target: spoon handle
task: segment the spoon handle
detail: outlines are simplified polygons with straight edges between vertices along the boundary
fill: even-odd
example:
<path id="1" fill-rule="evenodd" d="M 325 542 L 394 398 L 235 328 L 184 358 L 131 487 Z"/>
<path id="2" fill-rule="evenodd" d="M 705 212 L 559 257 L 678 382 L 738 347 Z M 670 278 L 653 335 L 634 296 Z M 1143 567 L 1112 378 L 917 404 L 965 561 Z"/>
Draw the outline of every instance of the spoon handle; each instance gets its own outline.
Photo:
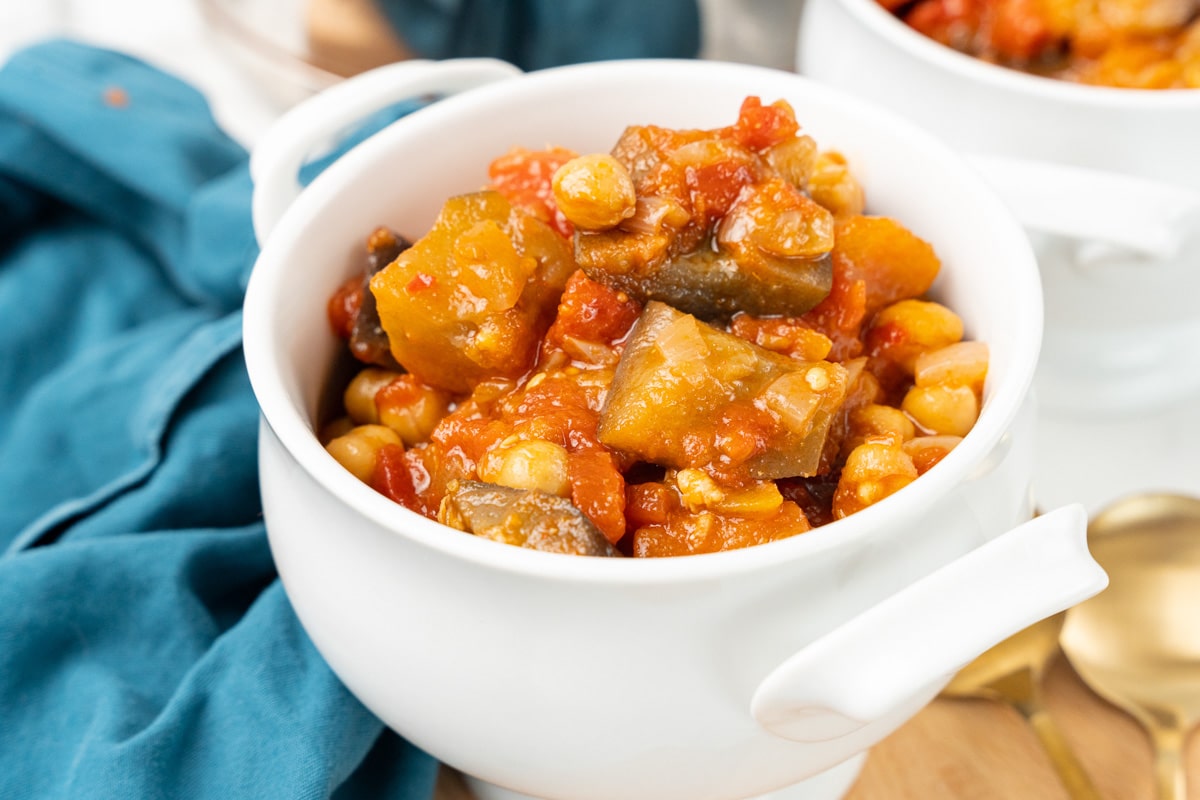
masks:
<path id="1" fill-rule="evenodd" d="M 1183 733 L 1180 729 L 1152 724 L 1149 728 L 1155 751 L 1155 770 L 1158 795 L 1159 800 L 1186 800 L 1186 781 L 1184 764 L 1182 758 Z"/>
<path id="2" fill-rule="evenodd" d="M 1040 741 L 1071 800 L 1101 800 L 1101 795 L 1069 746 L 1060 730 L 1046 709 L 1039 704 L 1034 707 L 1023 709 L 1027 719 Z"/>

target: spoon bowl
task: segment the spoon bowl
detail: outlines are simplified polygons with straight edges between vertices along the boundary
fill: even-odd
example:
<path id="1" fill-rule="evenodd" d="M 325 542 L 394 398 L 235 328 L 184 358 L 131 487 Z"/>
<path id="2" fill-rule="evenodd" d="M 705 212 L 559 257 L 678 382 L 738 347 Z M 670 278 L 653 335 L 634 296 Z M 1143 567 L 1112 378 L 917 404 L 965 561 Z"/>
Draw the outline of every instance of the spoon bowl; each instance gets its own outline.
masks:
<path id="1" fill-rule="evenodd" d="M 1064 612 L 1037 622 L 991 648 L 958 672 L 943 692 L 947 696 L 966 698 L 984 696 L 994 696 L 998 699 L 1011 699 L 1005 688 L 1008 679 L 1017 674 L 1028 673 L 1035 682 L 1039 681 L 1046 667 L 1058 651 L 1058 639 L 1066 616 Z"/>
<path id="2" fill-rule="evenodd" d="M 1186 733 L 1200 718 L 1200 578 L 1200 498 L 1169 494 L 1142 494 L 1118 502 L 1096 516 L 1089 525 L 1089 544 L 1092 554 L 1110 575 L 1109 588 L 1068 611 L 1061 636 L 1061 646 L 1080 677 L 1100 696 L 1134 716 L 1146 727 L 1154 744 L 1159 797 L 1166 800 L 1186 797 L 1181 752 Z"/>
<path id="3" fill-rule="evenodd" d="M 1021 714 L 1036 734 L 1071 800 L 1099 800 L 1100 794 L 1074 754 L 1045 706 L 1041 688 L 1044 673 L 1059 651 L 1059 638 L 1065 619 L 1064 612 L 1039 621 L 989 649 L 961 670 L 943 691 L 942 696 L 959 699 L 984 698 L 1006 703 Z"/>

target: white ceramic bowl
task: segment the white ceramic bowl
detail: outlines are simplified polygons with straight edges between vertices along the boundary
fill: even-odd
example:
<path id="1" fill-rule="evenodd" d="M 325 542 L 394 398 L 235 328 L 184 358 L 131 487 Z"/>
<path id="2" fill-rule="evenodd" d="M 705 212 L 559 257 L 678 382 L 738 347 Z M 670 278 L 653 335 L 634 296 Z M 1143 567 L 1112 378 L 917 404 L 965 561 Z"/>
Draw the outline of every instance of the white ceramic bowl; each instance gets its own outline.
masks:
<path id="1" fill-rule="evenodd" d="M 1043 272 L 1047 327 L 1040 386 L 1043 401 L 1078 413 L 1082 409 L 1127 411 L 1166 402 L 1200 389 L 1200 312 L 1192 299 L 1200 290 L 1200 164 L 1195 154 L 1200 127 L 1200 90 L 1138 90 L 1088 86 L 1035 76 L 980 61 L 924 37 L 871 0 L 806 0 L 798 34 L 797 69 L 804 74 L 892 109 L 966 153 L 1032 233 Z"/>
<path id="2" fill-rule="evenodd" d="M 287 592 L 305 628 L 337 674 L 366 705 L 415 744 L 470 775 L 483 799 L 527 795 L 564 800 L 732 800 L 770 792 L 772 798 L 836 798 L 852 783 L 864 751 L 927 703 L 955 669 L 1000 639 L 1099 590 L 1105 578 L 1086 553 L 1083 509 L 1073 505 L 1029 522 L 1032 457 L 1028 392 L 1038 354 L 1042 308 L 1034 260 L 1019 227 L 985 185 L 951 152 L 909 124 L 790 73 L 711 62 L 611 62 L 521 74 L 497 61 L 396 64 L 345 82 L 290 112 L 253 155 L 256 226 L 265 245 L 249 285 L 245 309 L 245 354 L 264 419 L 260 440 L 262 494 L 271 545 Z M 935 293 L 963 316 L 970 335 L 990 343 L 991 364 L 981 417 L 962 444 L 913 485 L 852 517 L 781 542 L 734 552 L 660 560 L 575 558 L 525 550 L 453 532 L 395 505 L 354 478 L 327 455 L 312 432 L 337 347 L 323 316 L 327 296 L 350 272 L 366 232 L 383 222 L 414 238 L 428 228 L 445 197 L 481 186 L 489 160 L 515 145 L 607 151 L 627 123 L 712 127 L 729 124 L 747 94 L 790 100 L 806 132 L 844 152 L 865 184 L 870 209 L 895 216 L 934 244 L 945 262 Z M 353 120 L 392 99 L 431 91 L 462 92 L 401 120 L 346 154 L 301 193 L 294 177 L 303 158 Z"/>

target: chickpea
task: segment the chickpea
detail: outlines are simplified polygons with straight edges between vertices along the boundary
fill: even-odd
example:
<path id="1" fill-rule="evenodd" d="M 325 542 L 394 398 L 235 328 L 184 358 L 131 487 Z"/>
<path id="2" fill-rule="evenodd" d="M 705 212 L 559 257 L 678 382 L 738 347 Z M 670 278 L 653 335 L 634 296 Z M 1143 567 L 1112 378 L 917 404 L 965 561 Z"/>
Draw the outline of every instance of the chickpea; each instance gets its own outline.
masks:
<path id="1" fill-rule="evenodd" d="M 836 151 L 826 151 L 818 154 L 815 165 L 809 177 L 807 188 L 811 198 L 838 217 L 861 214 L 865 205 L 863 189 L 850 172 L 845 157 Z"/>
<path id="2" fill-rule="evenodd" d="M 835 518 L 843 518 L 881 500 L 912 482 L 919 476 L 912 459 L 900 446 L 879 442 L 868 442 L 855 447 L 849 454 L 838 483 L 833 502 L 833 511 Z"/>
<path id="3" fill-rule="evenodd" d="M 326 424 L 320 429 L 318 437 L 323 446 L 332 440 L 349 432 L 354 426 L 354 422 L 347 416 L 341 416 L 332 420 Z"/>
<path id="4" fill-rule="evenodd" d="M 922 436 L 916 437 L 904 443 L 903 449 L 912 459 L 918 471 L 922 475 L 943 458 L 962 441 L 962 437 L 954 436 L 936 436 Z"/>
<path id="5" fill-rule="evenodd" d="M 541 491 L 561 497 L 570 497 L 571 491 L 568 469 L 568 453 L 562 446 L 543 440 L 527 440 L 510 443 L 506 442 L 486 453 L 478 465 L 479 476 L 484 481 L 514 488 Z"/>
<path id="6" fill-rule="evenodd" d="M 842 452 L 846 452 L 867 441 L 884 441 L 898 446 L 911 439 L 916 435 L 915 427 L 910 419 L 900 410 L 890 406 L 877 404 L 869 404 L 852 410 L 849 419 L 850 431 Z"/>
<path id="7" fill-rule="evenodd" d="M 376 368 L 364 368 L 350 382 L 343 395 L 343 403 L 347 414 L 356 424 L 378 424 L 380 419 L 376 403 L 376 393 L 401 375 L 398 372 Z"/>
<path id="8" fill-rule="evenodd" d="M 394 431 L 382 425 L 370 424 L 354 427 L 348 432 L 331 440 L 326 446 L 326 450 L 344 467 L 365 483 L 369 483 L 373 475 L 379 450 L 387 444 L 401 445 L 400 439 Z"/>
<path id="9" fill-rule="evenodd" d="M 963 334 L 963 323 L 960 317 L 948 308 L 936 302 L 907 299 L 892 304 L 879 311 L 866 335 L 868 347 L 877 337 L 884 343 L 871 354 L 885 356 L 899 365 L 910 374 L 914 372 L 917 358 L 925 352 L 942 348 L 961 341 Z M 883 331 L 888 331 L 890 335 L 878 336 Z"/>
<path id="10" fill-rule="evenodd" d="M 632 179 L 625 167 L 609 154 L 593 154 L 578 157 L 568 162 L 558 169 L 552 179 L 552 190 L 557 207 L 576 228 L 588 231 L 609 230 L 635 214 L 637 200 Z"/>
<path id="11" fill-rule="evenodd" d="M 773 146 L 764 154 L 769 164 L 787 180 L 799 189 L 805 189 L 816 166 L 818 155 L 817 144 L 811 136 L 799 135 L 787 139 Z"/>
<path id="12" fill-rule="evenodd" d="M 923 353 L 916 358 L 914 365 L 914 379 L 917 386 L 925 386 L 942 384 L 971 387 L 976 393 L 981 392 L 987 372 L 989 355 L 986 343 L 973 341 L 952 344 L 945 347 Z"/>
<path id="13" fill-rule="evenodd" d="M 448 410 L 451 398 L 444 391 L 428 386 L 409 374 L 398 375 L 377 393 L 375 402 L 379 413 L 379 422 L 396 432 L 407 448 L 426 440 Z"/>
<path id="14" fill-rule="evenodd" d="M 979 416 L 979 404 L 975 393 L 970 387 L 940 384 L 932 386 L 915 386 L 906 394 L 901 407 L 922 429 L 939 434 L 965 436 L 973 426 Z"/>

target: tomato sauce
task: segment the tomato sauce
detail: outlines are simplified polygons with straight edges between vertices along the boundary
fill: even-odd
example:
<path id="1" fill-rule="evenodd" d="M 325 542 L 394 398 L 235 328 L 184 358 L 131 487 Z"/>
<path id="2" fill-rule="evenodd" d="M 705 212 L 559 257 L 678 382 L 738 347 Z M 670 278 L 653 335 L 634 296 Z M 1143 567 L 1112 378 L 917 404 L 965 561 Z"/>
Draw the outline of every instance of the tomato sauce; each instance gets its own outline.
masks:
<path id="1" fill-rule="evenodd" d="M 492 162 L 487 191 L 449 199 L 433 229 L 372 275 L 369 286 L 398 368 L 375 370 L 346 389 L 346 418 L 330 424 L 330 453 L 352 453 L 356 474 L 368 474 L 361 459 L 375 455 L 368 484 L 397 503 L 446 524 L 445 500 L 469 497 L 461 487 L 509 487 L 542 499 L 499 524 L 537 526 L 536 537 L 474 531 L 510 542 L 542 540 L 556 526 L 575 526 L 561 514 L 579 514 L 599 539 L 583 553 L 645 557 L 706 553 L 757 545 L 805 533 L 881 500 L 934 466 L 961 438 L 938 429 L 957 409 L 939 409 L 924 386 L 921 426 L 905 421 L 904 402 L 915 386 L 914 361 L 962 339 L 962 327 L 953 312 L 924 298 L 941 265 L 931 247 L 894 220 L 858 214 L 853 206 L 820 207 L 817 197 L 861 196 L 861 188 L 839 167 L 840 194 L 816 192 L 818 163 L 842 165 L 841 158 L 805 139 L 789 105 L 749 97 L 731 126 L 708 132 L 632 126 L 614 148 L 615 172 L 586 183 L 571 203 L 607 202 L 634 186 L 638 209 L 617 216 L 610 230 L 578 230 L 606 215 L 569 216 L 555 199 L 553 176 L 576 158 L 570 149 L 513 150 Z M 660 296 L 655 280 L 623 282 L 608 275 L 630 257 L 647 270 L 705 256 L 723 249 L 721 270 L 744 270 L 734 302 L 682 312 Z M 740 306 L 779 288 L 756 282 L 755 270 L 820 269 L 829 280 L 803 286 L 820 293 L 794 314 L 751 312 Z M 349 338 L 364 297 L 364 279 L 354 277 L 338 288 L 328 301 L 328 323 L 337 336 Z M 983 392 L 978 362 L 957 371 L 948 355 L 937 361 L 940 375 L 971 375 L 970 392 Z M 683 289 L 681 297 L 722 290 L 720 283 Z M 685 270 L 668 281 L 693 280 Z"/>

